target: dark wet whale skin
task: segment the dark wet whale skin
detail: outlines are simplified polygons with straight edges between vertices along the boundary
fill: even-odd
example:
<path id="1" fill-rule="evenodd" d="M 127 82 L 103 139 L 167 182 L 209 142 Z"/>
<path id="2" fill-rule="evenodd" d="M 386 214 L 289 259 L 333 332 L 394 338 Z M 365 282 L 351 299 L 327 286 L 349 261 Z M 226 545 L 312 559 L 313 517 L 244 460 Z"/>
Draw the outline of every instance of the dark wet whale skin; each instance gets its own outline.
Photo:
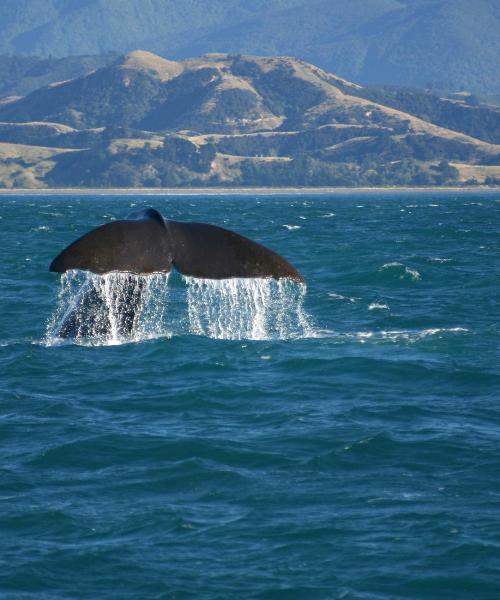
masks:
<path id="1" fill-rule="evenodd" d="M 187 223 L 167 220 L 155 209 L 150 208 L 131 214 L 126 220 L 114 221 L 94 229 L 71 244 L 51 262 L 50 271 L 62 273 L 70 269 L 86 270 L 100 274 L 115 271 L 143 274 L 155 272 L 169 272 L 173 266 L 183 274 L 196 277 L 219 279 L 235 277 L 256 277 L 289 278 L 303 283 L 304 279 L 290 263 L 273 251 L 237 233 L 217 226 L 200 223 Z"/>

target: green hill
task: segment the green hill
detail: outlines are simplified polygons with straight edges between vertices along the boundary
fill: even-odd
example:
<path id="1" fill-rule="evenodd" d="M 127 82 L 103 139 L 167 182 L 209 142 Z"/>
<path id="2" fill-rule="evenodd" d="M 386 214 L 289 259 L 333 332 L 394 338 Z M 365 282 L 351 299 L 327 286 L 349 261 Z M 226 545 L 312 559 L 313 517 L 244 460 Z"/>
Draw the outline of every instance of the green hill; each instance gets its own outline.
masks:
<path id="1" fill-rule="evenodd" d="M 433 185 L 500 181 L 500 110 L 465 96 L 452 99 L 415 91 L 389 88 L 365 88 L 294 58 L 212 54 L 183 61 L 169 61 L 148 52 L 136 51 L 84 76 L 36 90 L 25 97 L 0 104 L 0 183 L 5 187 L 82 186 L 103 187 L 223 185 L 316 186 Z"/>

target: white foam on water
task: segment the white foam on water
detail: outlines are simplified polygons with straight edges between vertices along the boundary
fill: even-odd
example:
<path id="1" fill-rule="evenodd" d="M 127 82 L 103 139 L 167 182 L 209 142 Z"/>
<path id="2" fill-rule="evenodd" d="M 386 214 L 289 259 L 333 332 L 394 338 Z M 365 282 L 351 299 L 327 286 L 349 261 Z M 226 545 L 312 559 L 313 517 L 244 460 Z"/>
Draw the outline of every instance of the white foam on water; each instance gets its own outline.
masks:
<path id="1" fill-rule="evenodd" d="M 353 303 L 357 302 L 358 299 L 353 297 L 347 297 L 340 294 L 338 294 L 334 292 L 330 292 L 329 291 L 328 296 L 335 300 L 343 300 Z"/>
<path id="2" fill-rule="evenodd" d="M 285 279 L 278 280 L 263 278 L 238 278 L 218 280 L 184 277 L 187 287 L 188 320 L 191 333 L 218 339 L 251 339 L 255 340 L 284 339 L 311 336 L 312 330 L 308 316 L 303 307 L 307 286 Z"/>
<path id="3" fill-rule="evenodd" d="M 452 259 L 448 258 L 435 257 L 431 257 L 429 258 L 430 262 L 442 264 L 445 263 L 452 262 Z"/>
<path id="4" fill-rule="evenodd" d="M 389 306 L 387 304 L 379 302 L 373 302 L 368 306 L 368 310 L 370 311 L 377 310 L 389 310 Z"/>
<path id="5" fill-rule="evenodd" d="M 421 280 L 421 275 L 418 271 L 407 266 L 399 262 L 391 262 L 383 264 L 379 269 L 379 272 L 388 271 L 394 273 L 399 279 L 403 279 L 408 278 L 414 281 Z"/>
<path id="6" fill-rule="evenodd" d="M 445 338 L 451 335 L 458 335 L 471 333 L 469 329 L 461 327 L 453 327 L 451 328 L 433 328 L 418 330 L 381 330 L 363 331 L 343 332 L 327 329 L 317 329 L 312 333 L 311 337 L 322 338 L 327 338 L 335 341 L 340 344 L 348 343 L 354 341 L 364 344 L 368 343 L 377 344 L 385 343 L 408 344 L 414 344 L 429 338 Z"/>
<path id="7" fill-rule="evenodd" d="M 354 338 L 358 340 L 362 343 L 371 338 L 377 342 L 400 342 L 415 343 L 430 337 L 436 336 L 441 337 L 450 334 L 456 334 L 469 333 L 468 329 L 460 327 L 455 327 L 451 328 L 433 328 L 418 330 L 392 330 L 370 331 L 360 331 L 343 335 L 347 338 Z"/>

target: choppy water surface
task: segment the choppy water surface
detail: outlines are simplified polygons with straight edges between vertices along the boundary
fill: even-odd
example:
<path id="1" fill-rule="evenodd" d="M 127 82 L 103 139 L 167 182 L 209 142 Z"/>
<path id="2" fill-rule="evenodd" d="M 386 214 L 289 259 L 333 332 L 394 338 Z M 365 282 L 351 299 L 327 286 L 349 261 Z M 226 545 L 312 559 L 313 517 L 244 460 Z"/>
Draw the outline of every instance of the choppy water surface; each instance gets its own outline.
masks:
<path id="1" fill-rule="evenodd" d="M 5 197 L 0 200 L 1 263 L 0 270 L 0 597 L 22 599 L 320 599 L 500 599 L 500 396 L 499 347 L 500 195 L 392 195 L 317 197 Z M 113 322 L 125 275 L 51 274 L 46 270 L 55 253 L 92 227 L 150 204 L 173 219 L 209 222 L 229 227 L 272 247 L 291 261 L 307 278 L 307 290 L 293 283 L 237 280 L 215 282 L 185 278 L 176 273 L 143 278 L 139 321 L 132 337 L 122 337 Z M 111 334 L 62 342 L 57 336 L 57 326 L 84 287 L 92 286 L 106 301 Z"/>

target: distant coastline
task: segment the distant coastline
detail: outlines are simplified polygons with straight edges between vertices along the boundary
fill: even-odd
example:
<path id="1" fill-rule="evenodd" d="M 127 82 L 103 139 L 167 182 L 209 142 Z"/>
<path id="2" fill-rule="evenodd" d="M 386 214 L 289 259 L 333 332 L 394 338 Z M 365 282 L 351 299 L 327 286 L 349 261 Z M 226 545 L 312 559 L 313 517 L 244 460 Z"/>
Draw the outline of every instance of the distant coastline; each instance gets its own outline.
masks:
<path id="1" fill-rule="evenodd" d="M 101 68 L 47 87 L 39 87 L 26 96 L 0 100 L 0 187 L 8 189 L 154 189 L 154 193 L 214 193 L 253 193 L 252 189 L 264 187 L 274 193 L 294 193 L 300 191 L 337 193 L 359 187 L 368 189 L 500 186 L 500 108 L 465 96 L 447 98 L 422 90 L 392 90 L 382 87 L 363 87 L 294 57 L 212 54 L 174 62 L 143 50 L 136 50 Z"/>
<path id="2" fill-rule="evenodd" d="M 207 195 L 211 196 L 228 195 L 239 195 L 243 196 L 254 195 L 312 195 L 381 194 L 422 193 L 456 193 L 460 194 L 487 193 L 500 193 L 500 186 L 476 186 L 458 187 L 435 186 L 431 187 L 285 187 L 281 188 L 271 187 L 224 187 L 218 188 L 214 187 L 160 188 L 44 188 L 28 189 L 18 188 L 0 189 L 0 196 L 9 196 L 26 195 L 33 196 L 56 195 L 127 195 L 134 196 L 139 195 L 162 196 L 190 196 Z"/>

